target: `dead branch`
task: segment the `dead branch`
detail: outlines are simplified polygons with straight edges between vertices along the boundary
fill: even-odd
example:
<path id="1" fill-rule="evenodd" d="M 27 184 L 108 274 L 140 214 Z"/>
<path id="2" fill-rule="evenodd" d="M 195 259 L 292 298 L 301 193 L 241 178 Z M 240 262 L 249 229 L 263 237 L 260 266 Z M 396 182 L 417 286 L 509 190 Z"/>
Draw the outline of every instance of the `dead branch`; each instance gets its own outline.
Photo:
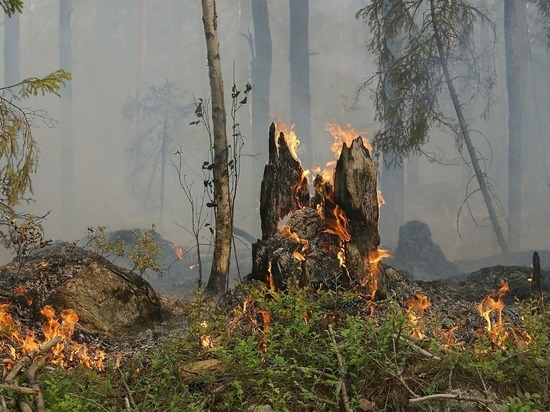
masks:
<path id="1" fill-rule="evenodd" d="M 12 382 L 23 367 L 31 362 L 37 356 L 45 353 L 49 351 L 59 343 L 63 338 L 58 335 L 53 338 L 39 348 L 31 352 L 20 359 L 16 364 L 11 371 L 7 376 L 4 382 Z"/>
<path id="2" fill-rule="evenodd" d="M 466 401 L 480 403 L 486 408 L 490 410 L 486 405 L 494 402 L 488 399 L 477 398 L 473 397 L 464 397 L 457 394 L 446 394 L 442 393 L 440 394 L 433 394 L 421 397 L 413 398 L 409 399 L 409 403 L 413 404 L 437 399 L 452 399 L 460 401 Z"/>
<path id="3" fill-rule="evenodd" d="M 7 391 L 9 390 L 12 391 L 19 393 L 23 395 L 30 395 L 37 396 L 39 392 L 36 389 L 27 387 L 18 386 L 14 385 L 0 384 L 0 390 Z"/>
<path id="4" fill-rule="evenodd" d="M 339 366 L 339 371 L 340 375 L 339 384 L 340 391 L 343 399 L 346 412 L 351 412 L 352 410 L 350 406 L 348 392 L 347 394 L 347 389 L 345 384 L 344 377 L 346 373 L 346 369 L 342 358 L 338 349 L 332 325 L 329 324 L 329 330 L 332 342 L 337 358 Z"/>
<path id="5" fill-rule="evenodd" d="M 411 341 L 405 337 L 400 335 L 395 334 L 390 335 L 395 339 L 399 339 L 404 342 L 410 347 L 417 352 L 422 355 L 429 358 L 440 361 L 441 359 L 440 357 L 429 352 L 425 350 Z"/>
<path id="6" fill-rule="evenodd" d="M 117 367 L 122 379 L 122 382 L 126 391 L 127 395 L 127 400 L 128 400 L 126 409 L 133 410 L 138 410 L 137 405 L 134 400 L 132 394 L 132 393 L 127 383 L 124 375 L 121 369 Z"/>

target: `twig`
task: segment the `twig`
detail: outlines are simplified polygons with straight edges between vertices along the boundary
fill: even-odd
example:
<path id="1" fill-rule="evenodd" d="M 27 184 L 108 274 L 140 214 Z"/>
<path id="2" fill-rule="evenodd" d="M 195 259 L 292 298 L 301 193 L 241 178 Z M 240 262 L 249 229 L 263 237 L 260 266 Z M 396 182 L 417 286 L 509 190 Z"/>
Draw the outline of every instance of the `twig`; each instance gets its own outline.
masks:
<path id="1" fill-rule="evenodd" d="M 19 408 L 21 412 L 33 412 L 32 408 L 30 406 L 24 398 L 20 398 L 18 401 Z"/>
<path id="2" fill-rule="evenodd" d="M 20 359 L 14 366 L 10 373 L 6 376 L 5 382 L 12 382 L 19 372 L 25 365 L 29 363 L 37 356 L 44 353 L 49 351 L 60 342 L 63 338 L 58 335 L 53 338 L 39 348 L 29 353 Z"/>
<path id="3" fill-rule="evenodd" d="M 106 412 L 110 412 L 99 403 L 93 399 L 82 396 L 77 394 L 72 393 L 71 396 L 77 397 L 77 398 L 85 400 L 97 406 L 102 410 Z"/>
<path id="4" fill-rule="evenodd" d="M 426 357 L 436 360 L 440 361 L 441 359 L 440 357 L 429 352 L 425 350 L 408 339 L 403 336 L 395 334 L 390 335 L 395 339 L 399 339 L 406 343 L 413 349 L 417 352 Z"/>
<path id="5" fill-rule="evenodd" d="M 124 375 L 121 369 L 117 368 L 122 378 L 122 382 L 127 393 L 128 397 L 129 405 L 132 407 L 126 409 L 138 410 L 137 406 L 133 398 L 132 393 L 127 383 Z"/>
<path id="6" fill-rule="evenodd" d="M 337 409 L 339 405 L 335 402 L 331 400 L 318 396 L 312 392 L 303 387 L 303 386 L 296 381 L 294 381 L 294 384 L 299 388 L 301 392 L 306 394 L 313 395 L 319 402 L 327 404 L 332 406 Z"/>
<path id="7" fill-rule="evenodd" d="M 339 352 L 335 337 L 334 331 L 333 330 L 332 325 L 328 325 L 332 342 L 337 358 L 339 366 L 340 378 L 339 382 L 340 390 L 343 399 L 346 412 L 351 412 L 352 410 L 349 403 L 349 397 L 347 391 L 346 385 L 345 384 L 344 377 L 346 373 L 346 369 L 342 358 Z"/>
<path id="8" fill-rule="evenodd" d="M 413 398 L 409 399 L 409 403 L 413 404 L 436 399 L 454 399 L 460 401 L 465 401 L 476 402 L 481 404 L 487 407 L 487 403 L 488 404 L 492 403 L 489 399 L 485 399 L 469 397 L 463 397 L 458 394 L 448 394 L 442 393 L 440 394 L 433 394 L 421 397 Z"/>
<path id="9" fill-rule="evenodd" d="M 23 395 L 31 395 L 36 396 L 40 392 L 33 388 L 18 386 L 12 385 L 0 384 L 0 390 L 10 390 L 16 392 L 17 392 Z"/>
<path id="10" fill-rule="evenodd" d="M 305 372 L 311 372 L 316 374 L 327 378 L 336 381 L 338 381 L 338 377 L 336 377 L 336 376 L 320 370 L 304 367 L 298 366 L 297 368 L 302 371 Z"/>

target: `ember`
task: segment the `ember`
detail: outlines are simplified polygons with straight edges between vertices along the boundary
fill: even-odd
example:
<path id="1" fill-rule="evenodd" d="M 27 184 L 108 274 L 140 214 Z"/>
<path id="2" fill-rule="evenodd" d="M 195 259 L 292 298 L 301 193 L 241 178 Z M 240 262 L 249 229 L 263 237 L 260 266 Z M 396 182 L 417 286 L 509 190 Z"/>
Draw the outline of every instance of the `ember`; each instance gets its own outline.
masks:
<path id="1" fill-rule="evenodd" d="M 427 296 L 420 293 L 417 293 L 416 295 L 405 302 L 405 306 L 406 306 L 410 324 L 412 328 L 411 336 L 416 339 L 422 339 L 427 336 L 423 333 L 423 326 L 418 322 L 422 319 L 425 309 L 431 305 L 427 298 Z"/>

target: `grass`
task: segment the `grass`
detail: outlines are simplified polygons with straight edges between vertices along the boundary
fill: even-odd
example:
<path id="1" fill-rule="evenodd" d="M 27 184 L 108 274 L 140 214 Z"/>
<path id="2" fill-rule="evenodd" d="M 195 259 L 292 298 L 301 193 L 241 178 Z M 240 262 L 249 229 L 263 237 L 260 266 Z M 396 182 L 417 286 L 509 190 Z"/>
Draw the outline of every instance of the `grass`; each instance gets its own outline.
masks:
<path id="1" fill-rule="evenodd" d="M 187 332 L 133 358 L 124 359 L 119 368 L 113 364 L 103 373 L 83 369 L 45 371 L 41 377 L 47 410 L 59 412 L 110 411 L 252 411 L 265 404 L 277 411 L 391 411 L 395 410 L 426 411 L 445 410 L 451 396 L 459 398 L 462 410 L 495 410 L 495 405 L 508 412 L 547 410 L 550 403 L 549 383 L 550 373 L 549 347 L 550 316 L 539 301 L 518 303 L 523 315 L 522 333 L 532 337 L 528 345 L 510 338 L 503 347 L 496 347 L 482 330 L 469 345 L 446 348 L 430 319 L 422 319 L 420 324 L 413 325 L 405 309 L 392 300 L 374 303 L 359 299 L 354 292 L 327 292 L 315 293 L 291 284 L 288 292 L 273 292 L 262 286 L 251 285 L 246 288 L 247 300 L 232 311 L 221 313 L 201 294 L 189 307 Z M 195 369 L 195 361 L 212 359 L 216 366 L 211 371 Z M 417 340 L 410 338 L 414 328 L 425 327 L 427 337 Z"/>

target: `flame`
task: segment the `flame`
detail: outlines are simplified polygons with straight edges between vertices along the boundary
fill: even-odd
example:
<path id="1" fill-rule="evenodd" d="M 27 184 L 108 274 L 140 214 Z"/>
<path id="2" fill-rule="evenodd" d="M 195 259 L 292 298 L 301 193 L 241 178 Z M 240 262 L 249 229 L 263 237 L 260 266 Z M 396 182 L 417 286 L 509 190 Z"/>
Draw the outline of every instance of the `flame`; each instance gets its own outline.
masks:
<path id="1" fill-rule="evenodd" d="M 183 249 L 175 244 L 174 242 L 169 242 L 169 245 L 170 247 L 174 252 L 179 260 L 182 260 L 184 256 Z"/>
<path id="2" fill-rule="evenodd" d="M 272 264 L 270 260 L 268 263 L 268 270 L 267 279 L 269 286 L 270 290 L 275 291 L 276 289 L 276 288 L 272 272 L 271 267 L 272 269 Z"/>
<path id="3" fill-rule="evenodd" d="M 28 298 L 25 294 L 26 292 L 26 288 L 22 285 L 18 285 L 15 290 L 13 294 L 14 297 L 22 296 L 25 300 L 28 306 L 31 306 L 32 304 L 32 299 Z"/>
<path id="4" fill-rule="evenodd" d="M 494 344 L 500 347 L 505 341 L 508 335 L 502 321 L 502 312 L 505 306 L 504 302 L 502 300 L 503 296 L 509 291 L 509 282 L 503 281 L 499 290 L 488 295 L 481 301 L 477 308 L 481 316 L 486 320 L 487 324 L 486 328 L 489 333 L 489 337 Z M 497 312 L 497 320 L 496 324 L 493 324 L 490 316 L 492 312 Z"/>
<path id="5" fill-rule="evenodd" d="M 353 128 L 350 124 L 346 124 L 347 128 L 345 130 L 339 125 L 335 123 L 328 123 L 324 129 L 333 135 L 334 141 L 331 146 L 331 150 L 335 155 L 336 159 L 338 159 L 342 150 L 344 144 L 350 147 L 353 140 L 361 135 L 363 142 L 364 146 L 372 153 L 372 146 L 368 140 L 364 136 L 367 134 L 364 131 Z"/>
<path id="6" fill-rule="evenodd" d="M 206 334 L 206 330 L 208 329 L 208 324 L 206 321 L 202 321 L 200 325 L 201 329 L 204 333 L 205 334 L 200 334 L 199 339 L 199 344 L 202 349 L 211 349 L 214 347 L 215 339 L 212 335 L 208 334 Z"/>
<path id="7" fill-rule="evenodd" d="M 431 305 L 428 300 L 427 296 L 420 293 L 418 293 L 413 297 L 412 297 L 405 302 L 407 313 L 412 330 L 411 336 L 416 339 L 422 339 L 427 336 L 423 333 L 423 326 L 419 324 L 419 320 L 420 321 L 424 313 L 425 309 Z"/>
<path id="8" fill-rule="evenodd" d="M 361 285 L 363 287 L 368 283 L 370 283 L 370 290 L 371 296 L 374 296 L 378 288 L 378 276 L 380 272 L 380 262 L 382 259 L 392 257 L 388 250 L 381 249 L 377 249 L 368 255 L 366 264 L 368 275 L 365 279 L 362 280 Z"/>
<path id="9" fill-rule="evenodd" d="M 42 331 L 44 335 L 44 340 L 39 340 L 32 331 L 15 322 L 7 311 L 11 303 L 0 304 L 0 327 L 3 332 L 0 347 L 14 362 L 32 351 L 37 349 L 45 343 L 59 335 L 64 340 L 52 349 L 53 356 L 48 359 L 50 363 L 65 367 L 75 367 L 81 364 L 101 371 L 105 370 L 104 360 L 107 356 L 105 352 L 98 350 L 93 351 L 83 345 L 76 342 L 71 339 L 75 326 L 78 321 L 78 316 L 73 309 L 63 309 L 60 314 L 61 321 L 55 318 L 55 310 L 50 306 L 46 306 L 40 311 L 46 319 L 42 326 Z"/>
<path id="10" fill-rule="evenodd" d="M 459 347 L 464 348 L 464 342 L 457 343 L 455 339 L 455 333 L 459 328 L 458 324 L 449 329 L 436 329 L 433 334 L 438 338 L 443 348 L 447 349 L 452 348 Z"/>
<path id="11" fill-rule="evenodd" d="M 336 204 L 332 212 L 334 217 L 325 217 L 325 224 L 327 225 L 327 229 L 324 232 L 337 235 L 342 241 L 346 242 L 351 240 L 351 236 L 349 232 L 348 225 L 348 220 L 346 215 L 344 211 Z"/>
<path id="12" fill-rule="evenodd" d="M 287 145 L 290 152 L 292 156 L 296 161 L 301 162 L 297 154 L 297 149 L 300 143 L 294 131 L 295 124 L 290 125 L 290 129 L 288 129 L 285 123 L 277 123 L 276 126 L 277 134 L 282 132 L 284 134 Z"/>

